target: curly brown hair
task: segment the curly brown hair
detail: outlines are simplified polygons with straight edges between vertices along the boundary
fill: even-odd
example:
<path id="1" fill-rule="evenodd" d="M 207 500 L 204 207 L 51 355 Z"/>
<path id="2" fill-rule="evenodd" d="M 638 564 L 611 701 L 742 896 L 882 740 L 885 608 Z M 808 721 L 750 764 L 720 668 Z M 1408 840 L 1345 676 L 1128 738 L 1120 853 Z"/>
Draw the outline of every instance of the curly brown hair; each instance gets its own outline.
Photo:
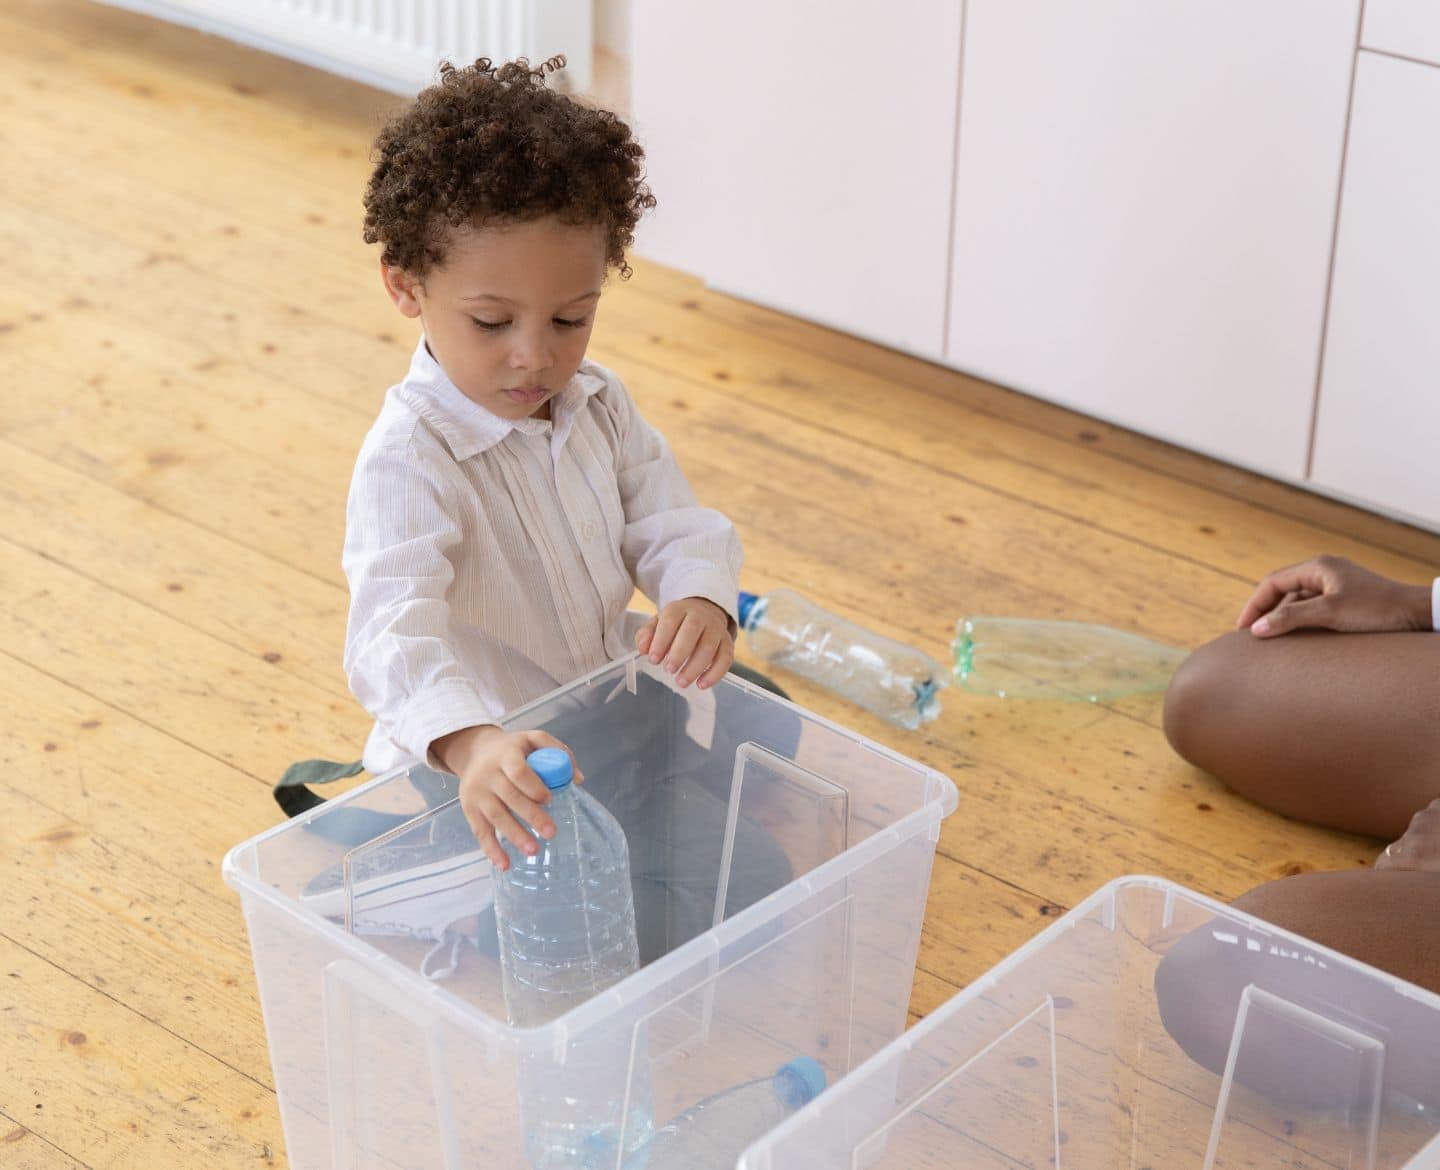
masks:
<path id="1" fill-rule="evenodd" d="M 488 57 L 462 68 L 443 62 L 439 80 L 386 123 L 374 143 L 375 165 L 365 193 L 364 240 L 382 244 L 382 261 L 420 278 L 444 260 L 452 230 L 461 226 L 558 216 L 566 223 L 603 226 L 607 233 L 607 262 L 629 277 L 625 254 L 640 216 L 656 203 L 644 181 L 643 152 L 626 123 L 609 111 L 592 108 L 547 87 L 546 76 L 564 67 L 565 58 L 558 55 L 533 69 L 524 57 L 495 67 Z"/>

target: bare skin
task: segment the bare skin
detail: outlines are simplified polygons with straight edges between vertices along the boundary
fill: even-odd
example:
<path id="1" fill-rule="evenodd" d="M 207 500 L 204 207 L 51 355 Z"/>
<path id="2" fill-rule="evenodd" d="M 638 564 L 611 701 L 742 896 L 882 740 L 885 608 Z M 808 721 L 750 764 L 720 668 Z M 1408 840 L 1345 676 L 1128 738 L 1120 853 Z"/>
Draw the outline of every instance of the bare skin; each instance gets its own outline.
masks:
<path id="1" fill-rule="evenodd" d="M 1179 755 L 1265 807 L 1295 819 L 1390 841 L 1370 870 L 1298 875 L 1265 884 L 1235 899 L 1236 907 L 1435 992 L 1440 992 L 1440 634 L 1431 630 L 1430 587 L 1392 582 L 1340 558 L 1322 558 L 1272 574 L 1259 585 L 1237 620 L 1237 630 L 1198 650 L 1179 670 L 1166 700 L 1165 731 Z M 1197 930 L 1169 955 L 1156 982 L 1167 1027 L 1189 1054 L 1209 1068 L 1223 1066 L 1240 989 L 1269 977 L 1262 958 L 1238 956 Z M 1322 1098 L 1327 1092 L 1321 1071 L 1298 1072 L 1293 1061 L 1253 1071 L 1257 1086 Z M 1427 1064 L 1403 1075 L 1413 1095 L 1424 1100 L 1433 1071 Z"/>
<path id="2" fill-rule="evenodd" d="M 1178 754 L 1269 809 L 1312 823 L 1393 840 L 1405 832 L 1413 816 L 1440 795 L 1440 637 L 1430 629 L 1430 588 L 1389 581 L 1342 559 L 1325 557 L 1269 575 L 1257 588 L 1236 622 L 1239 630 L 1199 649 L 1178 671 L 1166 700 L 1165 729 Z"/>
<path id="3" fill-rule="evenodd" d="M 1246 632 L 1231 633 L 1197 650 L 1177 673 L 1166 699 L 1165 724 L 1170 741 L 1181 756 L 1266 808 L 1303 821 L 1393 841 L 1405 832 L 1412 816 L 1440 794 L 1440 635 L 1433 633 L 1341 633 L 1310 631 L 1263 639 Z"/>

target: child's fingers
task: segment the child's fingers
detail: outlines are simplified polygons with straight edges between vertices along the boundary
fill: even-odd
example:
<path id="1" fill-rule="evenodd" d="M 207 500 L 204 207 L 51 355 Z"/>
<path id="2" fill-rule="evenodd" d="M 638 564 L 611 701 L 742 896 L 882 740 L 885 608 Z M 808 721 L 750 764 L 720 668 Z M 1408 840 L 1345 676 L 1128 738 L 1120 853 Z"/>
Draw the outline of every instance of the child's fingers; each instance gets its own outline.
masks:
<path id="1" fill-rule="evenodd" d="M 678 676 L 688 661 L 698 648 L 706 632 L 706 626 L 692 616 L 687 616 L 677 632 L 664 661 L 665 668 Z"/>
<path id="2" fill-rule="evenodd" d="M 651 663 L 659 663 L 670 651 L 673 640 L 685 617 L 684 611 L 674 606 L 668 606 L 657 615 L 655 631 L 648 653 Z"/>
<path id="3" fill-rule="evenodd" d="M 712 663 L 699 678 L 698 685 L 700 689 L 708 689 L 718 683 L 729 670 L 734 660 L 733 644 L 728 637 L 724 637 Z"/>
<path id="4" fill-rule="evenodd" d="M 502 768 L 502 775 L 496 789 L 507 786 L 531 804 L 542 806 L 550 801 L 550 790 L 541 778 L 531 769 L 523 756 L 508 760 Z M 505 803 L 509 806 L 510 800 L 506 799 Z"/>
<path id="5" fill-rule="evenodd" d="M 503 872 L 509 868 L 509 859 L 497 839 L 493 826 L 478 808 L 468 804 L 462 804 L 462 810 L 480 846 L 482 851 L 496 869 Z"/>
<path id="6" fill-rule="evenodd" d="M 648 653 L 655 634 L 656 627 L 658 622 L 658 614 L 650 618 L 636 634 L 636 647 L 642 653 Z"/>
<path id="7" fill-rule="evenodd" d="M 548 840 L 555 835 L 556 826 L 542 804 L 533 798 L 524 790 L 512 782 L 507 786 L 501 786 L 497 793 L 514 816 L 522 819 L 531 826 L 538 835 Z"/>
<path id="8" fill-rule="evenodd" d="M 481 803 L 481 810 L 499 833 L 513 845 L 528 856 L 534 855 L 538 850 L 538 846 L 532 834 L 525 829 L 511 812 L 509 808 L 497 794 L 492 793 Z"/>
<path id="9" fill-rule="evenodd" d="M 713 663 L 720 648 L 721 636 L 712 628 L 704 628 L 695 646 L 687 658 L 683 667 L 676 676 L 677 682 L 683 689 L 703 675 Z"/>

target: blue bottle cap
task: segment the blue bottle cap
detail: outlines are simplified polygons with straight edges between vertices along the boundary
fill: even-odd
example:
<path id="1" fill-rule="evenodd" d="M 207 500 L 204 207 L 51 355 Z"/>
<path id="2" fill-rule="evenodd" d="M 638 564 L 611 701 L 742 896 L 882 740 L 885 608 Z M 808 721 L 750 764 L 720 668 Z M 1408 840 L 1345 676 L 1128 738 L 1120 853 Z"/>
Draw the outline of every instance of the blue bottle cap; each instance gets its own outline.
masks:
<path id="1" fill-rule="evenodd" d="M 825 1089 L 827 1081 L 823 1067 L 815 1060 L 807 1056 L 801 1056 L 793 1059 L 777 1070 L 776 1078 L 785 1080 L 794 1097 L 791 1107 L 797 1109 L 815 1098 Z"/>
<path id="2" fill-rule="evenodd" d="M 554 791 L 562 789 L 570 785 L 573 779 L 573 766 L 569 753 L 555 748 L 542 748 L 532 752 L 527 757 L 527 764 L 542 780 L 550 790 Z"/>
<path id="3" fill-rule="evenodd" d="M 760 598 L 756 594 L 740 591 L 738 598 L 738 615 L 740 628 L 748 628 L 750 616 Z"/>

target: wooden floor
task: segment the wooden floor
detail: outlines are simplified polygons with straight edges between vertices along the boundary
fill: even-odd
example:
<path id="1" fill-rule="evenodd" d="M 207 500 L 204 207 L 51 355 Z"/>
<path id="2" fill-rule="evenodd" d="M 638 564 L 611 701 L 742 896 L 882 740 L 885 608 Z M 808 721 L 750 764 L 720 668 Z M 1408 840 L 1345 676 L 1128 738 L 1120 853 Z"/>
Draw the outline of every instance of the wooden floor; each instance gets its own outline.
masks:
<path id="1" fill-rule="evenodd" d="M 243 922 L 218 870 L 225 849 L 278 821 L 268 785 L 296 757 L 353 758 L 369 726 L 338 669 L 347 597 L 338 563 L 348 474 L 384 388 L 404 371 L 414 331 L 386 302 L 358 228 L 368 143 L 389 98 L 246 50 L 77 0 L 0 0 L 0 657 L 0 1162 L 9 1169 L 283 1166 L 283 1145 Z M 704 500 L 734 517 L 746 545 L 748 588 L 791 587 L 943 657 L 955 618 L 969 612 L 1099 620 L 1184 646 L 1225 629 L 1259 574 L 1323 549 L 1352 555 L 1385 572 L 1422 580 L 1440 563 L 1440 539 L 1197 458 L 929 365 L 713 294 L 687 278 L 638 263 L 636 278 L 607 292 L 592 356 L 622 372 L 645 413 L 669 436 Z M 1226 793 L 1168 753 L 1154 698 L 1107 707 L 1009 704 L 948 696 L 945 716 L 921 735 L 895 731 L 798 682 L 797 699 L 953 776 L 962 799 L 940 842 L 913 1006 L 922 1015 L 1113 875 L 1149 871 L 1224 897 L 1282 873 L 1366 864 L 1373 844 L 1288 824 Z"/>

